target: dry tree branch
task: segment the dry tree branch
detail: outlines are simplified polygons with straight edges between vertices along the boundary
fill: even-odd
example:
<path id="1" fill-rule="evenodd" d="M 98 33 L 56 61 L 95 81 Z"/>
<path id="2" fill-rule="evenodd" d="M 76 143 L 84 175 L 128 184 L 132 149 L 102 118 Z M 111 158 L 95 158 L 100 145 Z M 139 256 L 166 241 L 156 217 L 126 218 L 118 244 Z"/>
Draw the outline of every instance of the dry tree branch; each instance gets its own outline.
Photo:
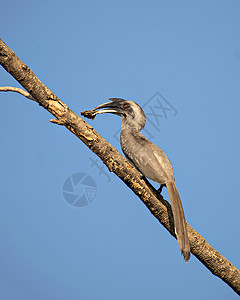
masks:
<path id="1" fill-rule="evenodd" d="M 39 102 L 27 92 L 20 88 L 13 87 L 9 86 L 3 86 L 5 87 L 0 87 L 0 91 L 8 92 L 9 91 L 16 92 L 22 95 L 27 98 L 36 102 Z"/>
<path id="2" fill-rule="evenodd" d="M 146 205 L 149 210 L 170 233 L 170 234 L 176 238 L 174 231 L 173 220 L 170 204 L 159 195 L 153 187 L 142 179 L 140 173 L 133 167 L 128 162 L 114 147 L 100 136 L 90 125 L 77 115 L 42 83 L 28 66 L 21 61 L 9 47 L 0 39 L 0 63 L 28 92 L 31 97 L 48 111 L 56 118 L 51 121 L 60 125 L 63 125 L 80 139 L 92 151 L 100 158 L 110 171 L 115 173 L 140 199 Z M 191 252 L 194 255 L 216 276 L 220 278 L 227 284 L 240 296 L 240 271 L 229 261 L 216 250 L 197 232 L 187 223 L 187 228 L 190 242 Z M 22 94 L 26 97 L 20 90 L 13 90 Z"/>

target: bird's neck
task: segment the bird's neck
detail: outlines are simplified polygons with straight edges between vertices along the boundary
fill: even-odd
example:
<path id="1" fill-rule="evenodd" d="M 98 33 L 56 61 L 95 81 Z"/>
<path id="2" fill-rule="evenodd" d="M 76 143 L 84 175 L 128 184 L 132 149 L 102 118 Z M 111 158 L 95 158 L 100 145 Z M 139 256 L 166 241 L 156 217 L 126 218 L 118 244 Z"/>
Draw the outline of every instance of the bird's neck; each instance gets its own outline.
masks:
<path id="1" fill-rule="evenodd" d="M 146 123 L 142 124 L 139 122 L 138 122 L 134 119 L 122 118 L 121 129 L 121 131 L 126 131 L 130 132 L 134 134 L 136 134 L 140 133 L 140 132 L 143 128 L 145 124 Z"/>

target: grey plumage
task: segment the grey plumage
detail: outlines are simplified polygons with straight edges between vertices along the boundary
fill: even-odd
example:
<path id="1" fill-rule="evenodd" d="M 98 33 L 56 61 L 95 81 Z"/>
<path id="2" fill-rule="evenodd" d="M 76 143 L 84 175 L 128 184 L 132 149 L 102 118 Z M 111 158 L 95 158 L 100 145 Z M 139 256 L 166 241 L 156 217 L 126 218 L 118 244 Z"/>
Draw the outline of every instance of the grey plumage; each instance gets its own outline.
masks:
<path id="1" fill-rule="evenodd" d="M 175 231 L 181 252 L 183 254 L 185 261 L 188 261 L 190 257 L 190 249 L 184 213 L 180 198 L 176 187 L 173 169 L 171 163 L 165 153 L 157 146 L 145 138 L 140 131 L 145 127 L 146 119 L 144 112 L 138 104 L 132 101 L 128 101 L 118 98 L 111 99 L 111 101 L 98 106 L 93 110 L 95 115 L 103 113 L 111 113 L 116 114 L 122 117 L 121 132 L 120 138 L 122 150 L 129 161 L 146 177 L 162 185 L 166 185 L 169 195 L 174 219 Z"/>

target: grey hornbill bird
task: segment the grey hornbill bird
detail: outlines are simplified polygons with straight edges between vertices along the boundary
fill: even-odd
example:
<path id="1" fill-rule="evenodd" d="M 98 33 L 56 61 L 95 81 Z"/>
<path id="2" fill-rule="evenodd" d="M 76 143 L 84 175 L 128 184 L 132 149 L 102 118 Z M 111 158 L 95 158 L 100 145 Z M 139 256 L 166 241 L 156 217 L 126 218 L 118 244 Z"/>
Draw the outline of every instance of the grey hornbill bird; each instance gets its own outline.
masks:
<path id="1" fill-rule="evenodd" d="M 120 141 L 123 152 L 129 161 L 146 177 L 160 184 L 167 187 L 173 214 L 175 227 L 175 231 L 180 249 L 186 263 L 190 257 L 190 248 L 188 235 L 186 227 L 186 222 L 182 205 L 175 183 L 174 173 L 171 163 L 165 153 L 157 146 L 145 138 L 140 131 L 144 128 L 146 121 L 146 117 L 141 107 L 136 103 L 132 101 L 128 101 L 118 98 L 112 98 L 111 101 L 98 106 L 91 111 L 90 118 L 94 118 L 97 114 L 108 113 L 112 113 L 122 117 Z"/>

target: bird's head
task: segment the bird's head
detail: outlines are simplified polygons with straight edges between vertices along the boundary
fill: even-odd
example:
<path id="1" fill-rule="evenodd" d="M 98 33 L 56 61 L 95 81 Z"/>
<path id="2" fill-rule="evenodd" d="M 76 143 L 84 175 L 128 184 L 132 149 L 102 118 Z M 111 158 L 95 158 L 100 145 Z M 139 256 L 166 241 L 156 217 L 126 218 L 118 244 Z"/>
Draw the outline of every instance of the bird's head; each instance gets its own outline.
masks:
<path id="1" fill-rule="evenodd" d="M 132 101 L 128 101 L 120 98 L 110 98 L 111 102 L 108 102 L 100 105 L 93 109 L 94 115 L 105 113 L 109 113 L 116 114 L 122 117 L 122 124 L 129 129 L 139 131 L 144 127 L 146 122 L 146 118 L 144 113 L 141 107 L 136 103 Z"/>

